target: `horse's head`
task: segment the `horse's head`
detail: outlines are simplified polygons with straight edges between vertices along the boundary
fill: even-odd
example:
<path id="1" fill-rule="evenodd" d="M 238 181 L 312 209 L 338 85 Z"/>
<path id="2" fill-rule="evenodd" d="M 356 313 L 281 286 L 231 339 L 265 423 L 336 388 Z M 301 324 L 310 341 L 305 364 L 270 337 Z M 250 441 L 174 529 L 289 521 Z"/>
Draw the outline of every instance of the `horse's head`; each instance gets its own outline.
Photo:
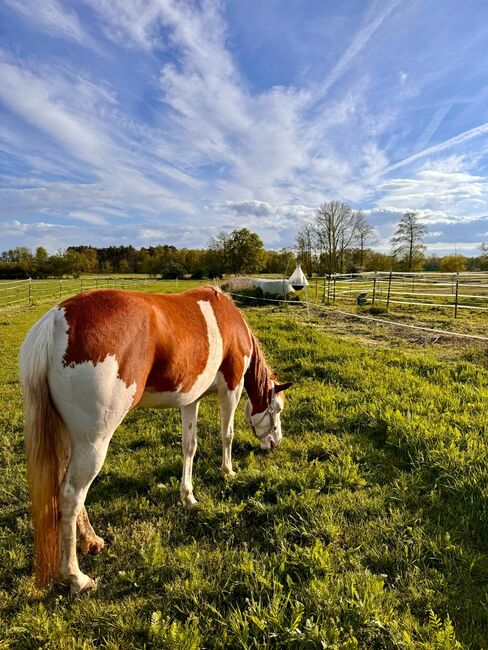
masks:
<path id="1" fill-rule="evenodd" d="M 292 385 L 292 383 L 278 384 L 274 382 L 271 392 L 271 398 L 266 408 L 262 411 L 252 414 L 252 404 L 250 400 L 247 400 L 245 408 L 245 416 L 246 420 L 253 430 L 260 443 L 261 449 L 267 450 L 271 450 L 279 445 L 282 439 L 281 422 L 281 413 L 284 407 L 284 391 Z"/>

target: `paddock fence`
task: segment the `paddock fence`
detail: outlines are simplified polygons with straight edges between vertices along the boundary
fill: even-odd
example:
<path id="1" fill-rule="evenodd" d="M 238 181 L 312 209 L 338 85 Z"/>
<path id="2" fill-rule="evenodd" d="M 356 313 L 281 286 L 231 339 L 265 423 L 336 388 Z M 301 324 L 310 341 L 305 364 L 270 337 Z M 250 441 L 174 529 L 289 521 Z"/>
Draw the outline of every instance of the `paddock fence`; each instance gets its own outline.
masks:
<path id="1" fill-rule="evenodd" d="M 307 292 L 307 301 L 338 307 L 342 305 L 372 307 L 387 311 L 397 306 L 412 309 L 441 309 L 456 318 L 461 310 L 488 311 L 488 273 L 438 273 L 434 272 L 410 273 L 376 271 L 378 272 L 326 275 L 311 279 Z M 163 292 L 167 285 L 176 281 L 150 277 L 83 276 L 85 277 L 41 280 L 0 280 L 0 310 L 31 306 L 42 302 L 57 301 L 71 295 L 95 288 L 112 288 L 134 290 L 151 290 L 156 281 Z M 180 281 L 183 288 L 186 282 Z"/>
<path id="2" fill-rule="evenodd" d="M 139 290 L 145 290 L 152 282 L 161 281 L 157 278 L 139 277 L 110 277 L 104 276 L 98 277 L 86 276 L 88 277 L 39 280 L 26 279 L 22 280 L 0 280 L 0 310 L 18 307 L 27 307 L 38 303 L 58 300 L 87 290 L 99 288 L 109 288 Z"/>
<path id="3" fill-rule="evenodd" d="M 438 273 L 434 272 L 408 273 L 379 271 L 366 273 L 326 275 L 312 279 L 308 291 L 309 300 L 329 305 L 351 304 L 382 308 L 387 311 L 394 305 L 413 307 L 446 309 L 456 318 L 460 310 L 488 311 L 488 273 Z"/>

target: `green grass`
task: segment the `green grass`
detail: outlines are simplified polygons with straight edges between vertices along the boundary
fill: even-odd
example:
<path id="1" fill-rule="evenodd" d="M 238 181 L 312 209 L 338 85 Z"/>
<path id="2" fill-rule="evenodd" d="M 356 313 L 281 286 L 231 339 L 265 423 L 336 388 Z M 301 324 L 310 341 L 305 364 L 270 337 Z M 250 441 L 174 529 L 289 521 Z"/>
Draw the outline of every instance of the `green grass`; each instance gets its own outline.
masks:
<path id="1" fill-rule="evenodd" d="M 46 309 L 44 305 L 0 316 L 0 378 L 2 393 L 0 456 L 0 648 L 220 648 L 443 649 L 488 647 L 488 439 L 488 374 L 485 349 L 477 344 L 414 342 L 399 333 L 317 315 L 308 323 L 303 308 L 246 308 L 245 314 L 281 378 L 297 382 L 288 392 L 283 425 L 285 439 L 273 454 L 262 454 L 239 409 L 233 458 L 238 477 L 228 482 L 221 477 L 218 408 L 213 397 L 203 401 L 199 419 L 199 445 L 194 470 L 195 493 L 200 506 L 188 513 L 178 503 L 181 465 L 179 412 L 136 409 L 115 433 L 104 467 L 89 492 L 87 505 L 95 528 L 109 543 L 100 556 L 80 558 L 83 570 L 99 578 L 98 591 L 72 600 L 65 589 L 55 585 L 44 596 L 36 591 L 31 574 L 32 542 L 23 462 L 22 411 L 16 364 L 18 348 L 27 330 Z"/>

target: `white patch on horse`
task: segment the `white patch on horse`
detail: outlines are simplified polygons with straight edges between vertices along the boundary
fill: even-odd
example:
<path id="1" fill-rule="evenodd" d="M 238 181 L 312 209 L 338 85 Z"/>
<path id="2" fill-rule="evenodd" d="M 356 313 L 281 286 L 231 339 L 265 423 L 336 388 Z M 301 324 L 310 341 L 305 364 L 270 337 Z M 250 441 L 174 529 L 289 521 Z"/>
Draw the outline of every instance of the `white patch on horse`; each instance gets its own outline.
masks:
<path id="1" fill-rule="evenodd" d="M 131 407 L 137 387 L 134 381 L 129 387 L 118 375 L 119 367 L 117 359 L 114 355 L 109 354 L 102 360 L 95 363 L 90 360 L 65 366 L 64 359 L 69 342 L 68 335 L 69 326 L 63 308 L 58 308 L 55 317 L 54 349 L 51 357 L 48 378 L 51 397 L 57 410 L 71 434 L 84 436 L 95 439 L 101 434 L 111 435 L 123 419 Z"/>
<path id="2" fill-rule="evenodd" d="M 199 300 L 198 304 L 205 319 L 209 348 L 208 358 L 203 372 L 197 378 L 189 391 L 183 393 L 181 385 L 174 391 L 157 392 L 150 390 L 145 390 L 137 406 L 159 408 L 183 407 L 190 404 L 201 397 L 207 392 L 214 382 L 223 357 L 223 342 L 215 315 L 210 302 Z"/>

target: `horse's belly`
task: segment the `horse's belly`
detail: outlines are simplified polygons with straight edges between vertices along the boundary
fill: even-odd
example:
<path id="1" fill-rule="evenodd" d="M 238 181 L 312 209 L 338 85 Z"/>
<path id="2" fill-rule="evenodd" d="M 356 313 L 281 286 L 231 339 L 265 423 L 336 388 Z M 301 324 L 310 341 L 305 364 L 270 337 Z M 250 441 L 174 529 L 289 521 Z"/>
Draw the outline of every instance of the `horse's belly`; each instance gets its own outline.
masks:
<path id="1" fill-rule="evenodd" d="M 191 389 L 187 392 L 182 392 L 178 390 L 159 392 L 149 389 L 144 391 L 140 400 L 136 406 L 151 408 L 180 408 L 189 404 L 209 393 L 216 391 L 216 382 L 212 381 L 206 388 L 198 387 L 198 390 Z"/>

